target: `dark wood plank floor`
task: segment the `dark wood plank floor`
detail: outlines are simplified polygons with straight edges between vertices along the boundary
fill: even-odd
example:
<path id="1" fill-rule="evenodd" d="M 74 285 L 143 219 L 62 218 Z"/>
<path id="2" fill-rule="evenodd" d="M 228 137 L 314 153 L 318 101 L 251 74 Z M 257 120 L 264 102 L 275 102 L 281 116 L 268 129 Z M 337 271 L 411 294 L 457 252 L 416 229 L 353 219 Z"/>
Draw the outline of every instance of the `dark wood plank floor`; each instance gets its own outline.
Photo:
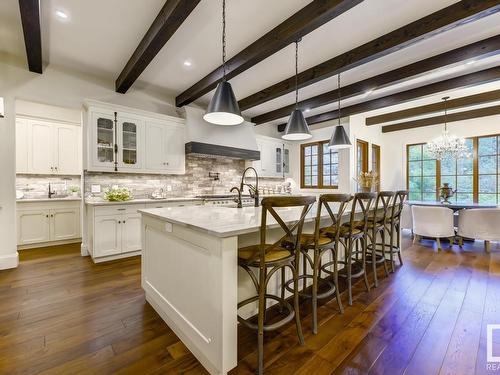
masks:
<path id="1" fill-rule="evenodd" d="M 348 308 L 344 292 L 345 314 L 339 314 L 334 300 L 323 302 L 319 309 L 319 333 L 312 336 L 310 310 L 308 302 L 302 303 L 302 319 L 306 342 L 304 346 L 298 345 L 293 324 L 266 335 L 265 354 L 266 373 L 273 374 L 491 374 L 486 365 L 486 323 L 500 323 L 500 247 L 493 246 L 491 254 L 485 254 L 480 243 L 437 253 L 431 241 L 415 246 L 405 237 L 405 265 L 385 279 L 382 272 L 380 286 L 367 293 L 362 283 L 355 284 L 354 305 Z M 204 369 L 146 302 L 140 286 L 140 258 L 134 258 L 97 265 L 79 255 L 79 246 L 62 246 L 21 252 L 21 263 L 18 269 L 0 271 L 0 374 L 107 374 L 112 373 L 135 374 L 205 374 Z M 252 374 L 256 361 L 256 338 L 254 332 L 241 328 L 239 332 L 239 365 L 231 374 Z M 496 350 L 500 354 L 500 339 L 495 339 Z"/>

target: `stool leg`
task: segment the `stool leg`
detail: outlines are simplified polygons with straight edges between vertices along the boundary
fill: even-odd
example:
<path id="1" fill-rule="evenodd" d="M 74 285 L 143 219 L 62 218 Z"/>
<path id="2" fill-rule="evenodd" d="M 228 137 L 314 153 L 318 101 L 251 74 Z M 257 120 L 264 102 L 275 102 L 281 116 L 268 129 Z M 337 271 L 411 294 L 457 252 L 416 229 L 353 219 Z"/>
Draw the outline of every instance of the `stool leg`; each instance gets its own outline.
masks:
<path id="1" fill-rule="evenodd" d="M 484 245 L 486 253 L 490 253 L 491 251 L 491 245 L 490 241 L 486 240 L 488 241 L 484 241 Z"/>
<path id="2" fill-rule="evenodd" d="M 374 231 L 373 230 L 371 242 L 372 244 L 371 256 L 372 264 L 372 268 L 374 280 L 374 287 L 378 287 L 377 269 L 376 258 L 376 253 L 375 249 L 376 245 L 376 232 Z"/>
<path id="3" fill-rule="evenodd" d="M 316 334 L 318 330 L 317 325 L 317 302 L 318 280 L 318 269 L 320 261 L 318 260 L 320 259 L 319 255 L 319 251 L 316 247 L 314 250 L 313 274 L 312 297 L 312 303 L 313 333 Z"/>
<path id="4" fill-rule="evenodd" d="M 338 255 L 337 257 L 338 251 L 338 246 L 335 247 L 333 256 L 334 258 L 334 282 L 336 290 L 335 289 L 336 294 L 336 298 L 339 308 L 341 315 L 344 311 L 340 296 L 338 280 Z"/>
<path id="5" fill-rule="evenodd" d="M 285 282 L 286 284 L 285 277 L 285 267 L 282 267 L 280 273 L 281 271 L 281 299 L 284 300 L 285 298 Z M 280 305 L 279 311 L 281 312 L 279 313 L 283 312 L 283 305 Z"/>
<path id="6" fill-rule="evenodd" d="M 401 241 L 400 230 L 400 226 L 398 225 L 396 226 L 397 230 L 397 242 L 398 256 L 400 264 L 401 265 L 403 265 L 403 261 L 401 251 Z"/>
<path id="7" fill-rule="evenodd" d="M 298 272 L 298 268 L 296 267 L 292 267 L 293 276 L 294 280 L 294 306 L 295 318 L 297 334 L 299 338 L 299 341 L 300 345 L 304 345 L 304 339 L 301 327 L 300 317 L 299 306 L 299 295 Z"/>
<path id="8" fill-rule="evenodd" d="M 349 305 L 352 305 L 352 290 L 351 269 L 351 263 L 352 259 L 351 257 L 352 247 L 353 245 L 352 240 L 349 240 L 349 247 L 348 252 L 346 255 L 346 261 L 345 265 L 347 268 L 347 272 L 348 294 L 349 297 L 348 300 Z"/>
<path id="9" fill-rule="evenodd" d="M 265 280 L 264 274 L 265 274 L 264 270 L 261 267 L 260 274 L 259 302 L 258 311 L 258 374 L 260 375 L 264 373 L 264 364 L 263 360 L 264 354 L 263 348 L 264 344 L 263 340 L 264 336 L 264 325 L 265 303 L 265 293 L 266 289 Z"/>
<path id="10" fill-rule="evenodd" d="M 362 260 L 361 258 L 362 263 L 362 267 L 364 272 L 363 275 L 366 288 L 369 293 L 370 289 L 370 286 L 368 281 L 366 265 L 366 261 L 367 243 L 367 235 L 366 233 L 364 237 L 362 240 Z"/>
<path id="11" fill-rule="evenodd" d="M 387 265 L 385 258 L 386 239 L 385 227 L 381 232 L 382 253 L 382 255 L 383 259 L 384 257 L 383 265 L 386 278 L 387 277 L 389 276 L 389 273 Z"/>
<path id="12" fill-rule="evenodd" d="M 393 252 L 394 246 L 394 235 L 395 230 L 394 226 L 391 226 L 390 243 L 390 250 L 389 255 L 390 253 L 391 272 L 394 273 L 395 271 L 394 256 Z M 417 238 L 418 238 L 416 235 L 414 239 L 418 241 Z"/>

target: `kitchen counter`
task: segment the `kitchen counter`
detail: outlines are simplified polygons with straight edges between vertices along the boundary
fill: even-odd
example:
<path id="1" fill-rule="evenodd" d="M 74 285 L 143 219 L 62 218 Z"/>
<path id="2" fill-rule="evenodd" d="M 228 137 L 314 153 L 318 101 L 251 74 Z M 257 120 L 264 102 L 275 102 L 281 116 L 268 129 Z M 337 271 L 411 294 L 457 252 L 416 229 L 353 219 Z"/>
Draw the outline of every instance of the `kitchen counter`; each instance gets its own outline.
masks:
<path id="1" fill-rule="evenodd" d="M 24 198 L 15 200 L 18 203 L 28 203 L 47 202 L 68 201 L 81 201 L 82 199 L 81 197 L 67 196 L 69 197 L 59 198 L 34 198 L 24 199 Z"/>
<path id="2" fill-rule="evenodd" d="M 146 198 L 134 199 L 127 201 L 115 201 L 111 202 L 100 198 L 91 198 L 85 200 L 85 204 L 95 206 L 119 205 L 128 204 L 139 204 L 150 203 L 173 202 L 198 201 L 203 201 L 203 198 L 187 197 L 171 197 L 173 198 L 156 199 Z"/>

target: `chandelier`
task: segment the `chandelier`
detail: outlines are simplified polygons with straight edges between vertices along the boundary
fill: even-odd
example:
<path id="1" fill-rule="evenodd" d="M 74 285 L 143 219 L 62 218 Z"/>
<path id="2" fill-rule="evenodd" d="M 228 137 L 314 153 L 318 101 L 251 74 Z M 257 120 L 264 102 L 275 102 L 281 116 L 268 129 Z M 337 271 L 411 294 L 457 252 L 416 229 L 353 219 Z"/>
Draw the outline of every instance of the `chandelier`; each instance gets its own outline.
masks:
<path id="1" fill-rule="evenodd" d="M 427 143 L 428 152 L 437 160 L 449 159 L 470 158 L 471 154 L 466 144 L 465 139 L 454 135 L 450 135 L 447 129 L 447 101 L 450 97 L 444 97 L 444 130 L 441 136 L 438 137 Z"/>

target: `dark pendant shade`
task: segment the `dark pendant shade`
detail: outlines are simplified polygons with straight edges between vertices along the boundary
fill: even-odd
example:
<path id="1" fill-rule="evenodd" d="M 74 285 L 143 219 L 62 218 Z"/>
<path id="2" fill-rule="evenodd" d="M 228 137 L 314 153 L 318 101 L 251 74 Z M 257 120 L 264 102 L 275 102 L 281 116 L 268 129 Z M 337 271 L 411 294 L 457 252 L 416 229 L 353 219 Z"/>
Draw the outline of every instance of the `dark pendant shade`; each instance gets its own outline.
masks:
<path id="1" fill-rule="evenodd" d="M 226 81 L 222 81 L 218 85 L 205 114 L 203 117 L 207 122 L 218 125 L 240 125 L 244 120 L 241 114 L 238 103 L 236 99 L 230 83 Z"/>
<path id="2" fill-rule="evenodd" d="M 286 140 L 305 140 L 311 138 L 312 136 L 306 121 L 301 110 L 295 109 L 291 114 L 286 127 L 285 132 L 282 138 Z"/>
<path id="3" fill-rule="evenodd" d="M 350 139 L 345 131 L 344 127 L 341 125 L 337 125 L 328 145 L 329 148 L 343 148 L 350 147 L 351 145 Z"/>

